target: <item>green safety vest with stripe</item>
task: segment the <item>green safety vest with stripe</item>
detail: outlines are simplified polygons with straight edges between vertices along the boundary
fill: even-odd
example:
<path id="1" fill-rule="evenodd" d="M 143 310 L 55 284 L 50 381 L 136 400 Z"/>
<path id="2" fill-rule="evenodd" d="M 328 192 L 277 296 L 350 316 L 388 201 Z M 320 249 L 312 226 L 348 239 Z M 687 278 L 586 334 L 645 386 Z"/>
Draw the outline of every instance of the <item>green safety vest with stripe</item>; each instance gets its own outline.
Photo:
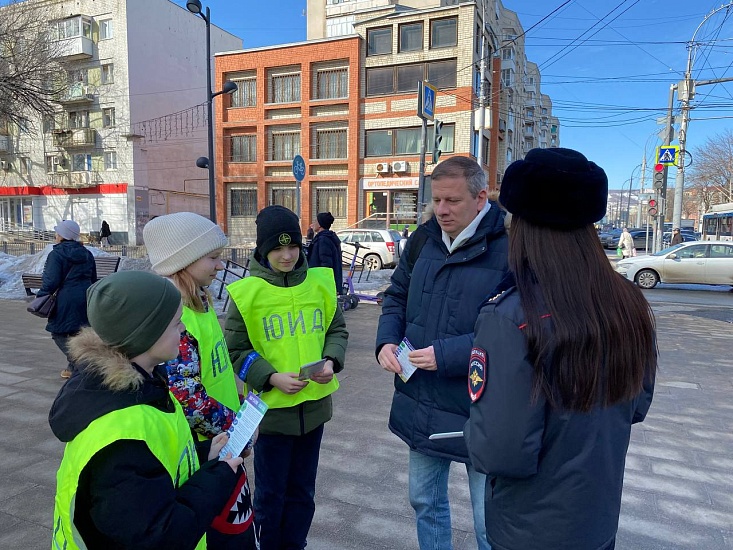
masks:
<path id="1" fill-rule="evenodd" d="M 201 382 L 208 395 L 236 413 L 241 406 L 233 368 L 231 364 L 229 353 L 216 312 L 211 305 L 207 312 L 196 312 L 184 306 L 183 310 L 182 321 L 190 334 L 195 338 L 198 343 Z"/>
<path id="2" fill-rule="evenodd" d="M 228 286 L 229 295 L 242 315 L 253 349 L 258 353 L 280 373 L 298 373 L 302 365 L 322 359 L 326 333 L 336 312 L 337 302 L 333 280 L 333 271 L 329 268 L 310 268 L 304 281 L 299 285 L 287 287 L 274 286 L 260 277 L 246 277 Z M 310 381 L 304 389 L 293 395 L 287 395 L 275 387 L 259 395 L 270 408 L 281 408 L 294 406 L 306 401 L 314 401 L 324 398 L 338 389 L 339 384 L 335 375 L 327 385 Z"/>
<path id="3" fill-rule="evenodd" d="M 187 481 L 199 467 L 196 451 L 188 423 L 178 402 L 170 395 L 175 407 L 175 413 L 165 413 L 148 404 L 136 405 L 108 413 L 94 420 L 65 447 L 63 458 L 57 474 L 57 488 L 54 514 L 52 550 L 82 550 L 87 548 L 73 521 L 79 478 L 85 466 L 97 452 L 118 440 L 142 440 L 169 473 L 173 485 L 177 488 Z M 196 546 L 196 550 L 206 550 L 205 535 Z M 134 503 L 119 503 L 125 506 L 134 506 Z"/>

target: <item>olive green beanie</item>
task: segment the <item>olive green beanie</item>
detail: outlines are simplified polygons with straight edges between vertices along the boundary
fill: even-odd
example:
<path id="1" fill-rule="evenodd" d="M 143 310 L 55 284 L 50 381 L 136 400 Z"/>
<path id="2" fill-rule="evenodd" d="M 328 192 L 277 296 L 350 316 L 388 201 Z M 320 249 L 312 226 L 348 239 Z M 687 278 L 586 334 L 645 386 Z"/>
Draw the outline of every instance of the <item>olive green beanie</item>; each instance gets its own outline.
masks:
<path id="1" fill-rule="evenodd" d="M 181 303 L 181 294 L 169 280 L 149 272 L 137 271 L 121 271 L 105 277 L 87 289 L 87 312 L 90 325 L 105 343 L 116 349 L 131 359 L 149 350 L 162 335 L 175 315 Z"/>

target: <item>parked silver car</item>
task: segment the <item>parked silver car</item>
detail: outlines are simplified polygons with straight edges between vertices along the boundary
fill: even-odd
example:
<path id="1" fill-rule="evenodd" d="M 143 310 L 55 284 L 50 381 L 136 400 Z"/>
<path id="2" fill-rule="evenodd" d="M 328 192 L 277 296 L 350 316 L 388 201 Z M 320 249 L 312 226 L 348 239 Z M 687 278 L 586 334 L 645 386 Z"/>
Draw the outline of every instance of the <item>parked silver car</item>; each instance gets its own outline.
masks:
<path id="1" fill-rule="evenodd" d="M 666 283 L 733 285 L 733 242 L 725 241 L 692 241 L 675 245 L 654 254 L 626 258 L 617 262 L 616 271 L 635 283 L 640 287 L 646 289 L 654 288 L 659 282 Z"/>
<path id="2" fill-rule="evenodd" d="M 364 229 L 349 229 L 338 231 L 337 235 L 343 243 L 360 243 L 357 258 L 362 261 L 367 269 L 376 270 L 386 267 L 393 267 L 397 264 L 399 257 L 401 236 L 399 232 L 394 230 Z M 344 264 L 350 264 L 355 248 L 347 245 L 342 247 L 342 259 Z"/>

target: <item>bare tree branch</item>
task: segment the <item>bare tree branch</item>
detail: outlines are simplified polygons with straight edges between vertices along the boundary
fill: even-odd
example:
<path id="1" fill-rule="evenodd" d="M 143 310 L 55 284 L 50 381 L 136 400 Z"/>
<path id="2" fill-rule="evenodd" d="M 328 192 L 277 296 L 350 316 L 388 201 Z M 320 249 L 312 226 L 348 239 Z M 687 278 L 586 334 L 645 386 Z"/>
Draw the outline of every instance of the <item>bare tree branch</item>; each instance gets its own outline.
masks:
<path id="1" fill-rule="evenodd" d="M 705 144 L 694 151 L 694 162 L 689 171 L 689 180 L 691 184 L 688 189 L 695 191 L 700 209 L 703 213 L 709 211 L 712 205 L 733 201 L 731 194 L 731 184 L 733 180 L 733 131 L 727 130 L 720 134 L 716 135 L 708 139 Z"/>

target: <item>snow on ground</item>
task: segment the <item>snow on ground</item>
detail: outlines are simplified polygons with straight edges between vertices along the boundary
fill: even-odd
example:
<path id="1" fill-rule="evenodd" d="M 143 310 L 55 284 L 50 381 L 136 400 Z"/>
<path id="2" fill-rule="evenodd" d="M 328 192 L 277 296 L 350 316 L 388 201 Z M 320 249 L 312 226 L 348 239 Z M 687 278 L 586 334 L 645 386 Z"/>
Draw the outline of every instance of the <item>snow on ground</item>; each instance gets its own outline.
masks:
<path id="1" fill-rule="evenodd" d="M 46 259 L 52 248 L 53 244 L 49 243 L 42 251 L 35 254 L 16 256 L 0 253 L 0 299 L 26 299 L 26 293 L 20 276 L 24 273 L 42 274 L 45 265 Z M 355 292 L 365 294 L 374 295 L 386 289 L 393 271 L 389 268 L 377 271 L 356 272 L 353 281 Z M 151 265 L 147 257 L 138 259 L 123 257 L 120 266 L 120 271 L 133 270 L 151 271 Z M 218 298 L 221 283 L 215 280 L 210 289 L 215 298 L 215 307 L 218 312 L 222 312 L 226 303 L 227 295 L 225 288 L 221 293 L 221 298 Z M 95 256 L 105 256 L 110 254 L 103 250 L 95 247 L 85 247 Z M 227 274 L 226 279 L 227 284 L 242 276 L 240 269 L 235 275 Z M 345 265 L 344 270 L 344 277 L 348 273 Z"/>

